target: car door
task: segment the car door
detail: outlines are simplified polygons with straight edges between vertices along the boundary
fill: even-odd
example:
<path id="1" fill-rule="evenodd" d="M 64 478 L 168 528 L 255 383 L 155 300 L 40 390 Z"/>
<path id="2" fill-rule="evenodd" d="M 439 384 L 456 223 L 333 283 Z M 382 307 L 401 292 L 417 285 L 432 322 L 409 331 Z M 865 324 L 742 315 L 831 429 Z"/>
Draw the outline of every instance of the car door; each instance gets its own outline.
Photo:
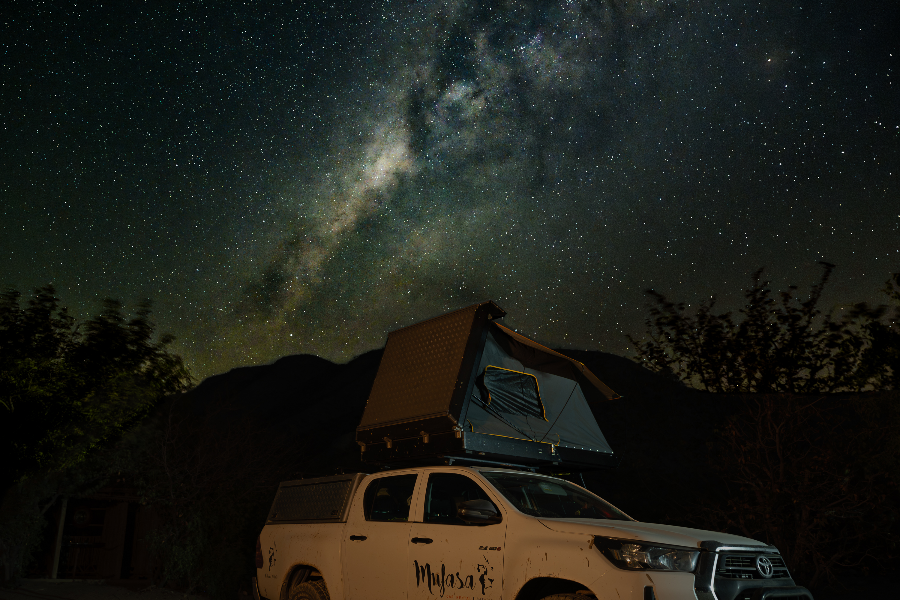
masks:
<path id="1" fill-rule="evenodd" d="M 506 531 L 506 521 L 485 526 L 468 524 L 457 516 L 457 508 L 462 501 L 479 499 L 490 501 L 498 511 L 497 504 L 477 481 L 461 473 L 439 473 L 428 473 L 422 497 L 423 508 L 422 521 L 411 523 L 409 533 L 408 560 L 406 576 L 409 600 L 473 598 L 497 600 L 501 598 L 503 583 L 503 562 Z"/>
<path id="2" fill-rule="evenodd" d="M 409 542 L 409 518 L 418 474 L 413 472 L 386 475 L 369 481 L 363 494 L 363 501 L 355 503 L 344 529 L 342 569 L 345 587 L 345 599 L 394 600 L 406 598 L 405 580 L 407 549 Z"/>

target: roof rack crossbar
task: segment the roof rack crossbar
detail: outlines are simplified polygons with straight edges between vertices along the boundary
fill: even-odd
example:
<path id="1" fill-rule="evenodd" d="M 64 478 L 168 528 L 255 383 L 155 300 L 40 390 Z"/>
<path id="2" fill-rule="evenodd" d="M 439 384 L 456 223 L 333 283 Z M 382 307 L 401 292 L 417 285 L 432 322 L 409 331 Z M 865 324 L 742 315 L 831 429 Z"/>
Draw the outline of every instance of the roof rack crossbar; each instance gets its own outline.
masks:
<path id="1" fill-rule="evenodd" d="M 531 465 L 525 465 L 507 462 L 499 460 L 480 459 L 467 457 L 451 456 L 444 456 L 444 463 L 449 466 L 456 462 L 462 464 L 470 464 L 502 467 L 514 469 L 525 470 L 536 472 L 539 466 Z"/>

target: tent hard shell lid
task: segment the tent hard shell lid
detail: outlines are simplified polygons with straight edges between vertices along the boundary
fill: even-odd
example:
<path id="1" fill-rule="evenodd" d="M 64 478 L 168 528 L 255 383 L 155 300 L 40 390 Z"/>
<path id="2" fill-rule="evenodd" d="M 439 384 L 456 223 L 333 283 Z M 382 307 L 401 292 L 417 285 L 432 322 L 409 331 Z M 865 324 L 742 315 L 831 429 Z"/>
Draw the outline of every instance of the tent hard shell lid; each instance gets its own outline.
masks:
<path id="1" fill-rule="evenodd" d="M 598 402 L 614 399 L 618 396 L 581 363 L 541 345 L 495 322 L 507 314 L 490 300 L 391 332 L 356 436 L 365 462 L 386 465 L 429 463 L 488 463 L 548 470 L 615 466 L 618 461 L 599 427 L 590 406 Z"/>

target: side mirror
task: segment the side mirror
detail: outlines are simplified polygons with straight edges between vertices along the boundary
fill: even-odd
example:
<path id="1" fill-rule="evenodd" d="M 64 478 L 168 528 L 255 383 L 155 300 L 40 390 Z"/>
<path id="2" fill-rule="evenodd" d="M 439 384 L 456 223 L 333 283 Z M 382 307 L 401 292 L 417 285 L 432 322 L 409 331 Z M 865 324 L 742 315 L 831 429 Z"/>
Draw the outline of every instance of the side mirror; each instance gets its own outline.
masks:
<path id="1" fill-rule="evenodd" d="M 490 501 L 482 499 L 475 499 L 461 502 L 458 506 L 457 515 L 460 519 L 469 524 L 493 524 L 501 522 L 502 517 L 494 506 Z"/>

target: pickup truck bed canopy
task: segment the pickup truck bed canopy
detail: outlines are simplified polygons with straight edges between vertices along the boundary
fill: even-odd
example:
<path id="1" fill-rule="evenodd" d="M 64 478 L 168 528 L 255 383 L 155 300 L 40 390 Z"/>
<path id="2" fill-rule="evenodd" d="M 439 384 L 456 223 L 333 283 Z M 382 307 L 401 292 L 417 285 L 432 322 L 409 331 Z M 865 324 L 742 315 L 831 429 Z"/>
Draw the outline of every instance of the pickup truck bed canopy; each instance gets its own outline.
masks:
<path id="1" fill-rule="evenodd" d="M 495 322 L 506 313 L 490 300 L 391 332 L 357 434 L 364 462 L 390 465 L 427 462 L 487 462 L 548 469 L 611 467 L 618 462 L 597 423 L 589 405 L 618 397 L 581 363 L 541 345 Z"/>

